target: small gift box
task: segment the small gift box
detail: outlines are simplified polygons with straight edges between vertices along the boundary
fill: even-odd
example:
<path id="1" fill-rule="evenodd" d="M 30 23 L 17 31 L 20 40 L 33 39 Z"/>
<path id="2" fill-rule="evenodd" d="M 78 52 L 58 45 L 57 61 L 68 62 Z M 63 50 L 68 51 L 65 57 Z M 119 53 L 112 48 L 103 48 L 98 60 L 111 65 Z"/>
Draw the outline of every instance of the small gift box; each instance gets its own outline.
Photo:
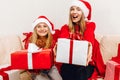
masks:
<path id="1" fill-rule="evenodd" d="M 22 71 L 18 70 L 13 70 L 9 67 L 11 66 L 5 65 L 1 65 L 0 68 L 0 80 L 20 80 L 20 72 Z"/>
<path id="2" fill-rule="evenodd" d="M 118 52 L 117 57 L 119 57 L 120 59 L 120 42 L 118 45 Z"/>
<path id="3" fill-rule="evenodd" d="M 59 38 L 58 40 L 57 49 L 56 62 L 67 63 L 69 64 L 82 65 L 86 66 L 87 59 L 88 47 L 88 41 L 73 40 L 63 38 Z"/>
<path id="4" fill-rule="evenodd" d="M 28 50 L 22 50 L 14 52 L 11 54 L 11 65 L 13 69 L 50 69 L 53 64 L 53 55 L 51 49 L 45 49 L 40 51 L 34 52 L 28 52 Z"/>
<path id="5" fill-rule="evenodd" d="M 114 61 L 111 60 L 107 62 L 106 65 L 106 71 L 104 80 L 120 80 L 120 64 Z"/>

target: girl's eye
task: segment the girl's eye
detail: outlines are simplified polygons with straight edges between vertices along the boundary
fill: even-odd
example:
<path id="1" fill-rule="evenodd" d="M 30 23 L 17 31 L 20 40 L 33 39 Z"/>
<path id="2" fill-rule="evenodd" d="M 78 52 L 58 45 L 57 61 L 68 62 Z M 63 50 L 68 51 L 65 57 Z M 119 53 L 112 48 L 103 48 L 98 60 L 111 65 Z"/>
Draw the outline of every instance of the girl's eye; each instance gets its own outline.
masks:
<path id="1" fill-rule="evenodd" d="M 42 26 L 37 26 L 37 28 L 40 28 Z"/>
<path id="2" fill-rule="evenodd" d="M 44 25 L 45 28 L 48 26 Z"/>

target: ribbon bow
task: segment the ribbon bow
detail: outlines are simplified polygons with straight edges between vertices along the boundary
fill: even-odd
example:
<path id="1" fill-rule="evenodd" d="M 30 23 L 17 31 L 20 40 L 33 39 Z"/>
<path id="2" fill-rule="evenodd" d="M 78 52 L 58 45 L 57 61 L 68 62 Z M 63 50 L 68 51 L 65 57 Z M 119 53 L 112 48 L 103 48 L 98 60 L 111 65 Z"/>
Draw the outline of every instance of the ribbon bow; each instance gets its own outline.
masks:
<path id="1" fill-rule="evenodd" d="M 78 33 L 73 33 L 75 34 L 71 33 L 70 32 L 69 37 L 70 39 L 75 40 L 82 40 L 82 35 L 81 35 Z"/>
<path id="2" fill-rule="evenodd" d="M 33 43 L 29 43 L 28 48 L 28 53 L 32 53 L 39 52 L 43 49 L 42 48 L 38 49 L 40 48 L 35 44 Z"/>

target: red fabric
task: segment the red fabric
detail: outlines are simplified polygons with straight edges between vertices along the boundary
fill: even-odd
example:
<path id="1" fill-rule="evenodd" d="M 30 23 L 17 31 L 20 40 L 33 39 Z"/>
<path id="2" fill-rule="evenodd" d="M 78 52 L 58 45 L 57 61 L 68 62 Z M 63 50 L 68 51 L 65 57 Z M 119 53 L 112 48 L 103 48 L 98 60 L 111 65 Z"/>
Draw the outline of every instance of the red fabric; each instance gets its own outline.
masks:
<path id="1" fill-rule="evenodd" d="M 89 63 L 95 66 L 94 74 L 95 73 L 97 72 L 97 74 L 103 77 L 105 76 L 105 69 L 106 67 L 103 61 L 102 56 L 100 50 L 99 44 L 97 40 L 95 38 L 94 31 L 96 27 L 95 23 L 93 22 L 87 22 L 86 27 L 86 29 L 83 36 L 83 39 L 88 41 L 92 43 L 93 47 L 92 59 L 93 61 Z M 63 27 L 62 25 L 60 37 L 63 38 L 69 38 L 69 34 L 70 36 L 68 25 L 64 25 Z M 93 74 L 92 77 L 95 76 L 93 77 L 97 76 L 96 77 L 98 76 Z"/>
<path id="2" fill-rule="evenodd" d="M 55 62 L 55 66 L 56 66 L 59 72 L 60 73 L 61 73 L 61 69 L 62 63 Z"/>
<path id="3" fill-rule="evenodd" d="M 26 38 L 22 41 L 25 43 L 24 46 L 25 49 L 28 49 L 29 40 L 32 34 L 32 32 L 27 32 L 29 33 L 24 33 L 22 34 L 26 36 Z"/>
<path id="4" fill-rule="evenodd" d="M 118 66 L 115 66 L 115 69 L 114 80 L 120 80 L 120 65 L 116 65 Z"/>
<path id="5" fill-rule="evenodd" d="M 3 78 L 3 80 L 9 80 L 9 75 L 3 71 L 6 71 L 11 70 L 11 66 L 8 66 L 8 67 L 0 69 L 0 74 Z"/>
<path id="6" fill-rule="evenodd" d="M 50 69 L 53 64 L 53 56 L 50 49 L 45 49 L 47 50 L 43 50 L 42 52 L 33 53 L 32 58 L 33 65 L 33 69 Z M 28 69 L 28 63 L 27 54 L 28 54 L 27 50 L 20 50 L 22 51 L 17 51 L 12 53 L 11 56 L 11 63 L 12 69 Z"/>
<path id="7" fill-rule="evenodd" d="M 93 71 L 97 72 L 98 75 L 102 77 L 106 76 L 105 75 L 105 71 L 106 67 L 103 61 L 102 56 L 100 50 L 99 44 L 97 40 L 95 39 L 93 48 L 92 59 L 93 61 L 89 63 L 93 65 L 94 65 L 96 70 Z M 94 75 L 95 74 L 91 75 L 94 76 Z M 97 77 L 97 76 L 96 75 L 96 77 Z"/>
<path id="8" fill-rule="evenodd" d="M 60 34 L 60 30 L 59 29 L 55 29 L 55 34 L 53 34 L 53 38 L 55 41 L 56 43 L 58 38 L 59 38 Z"/>

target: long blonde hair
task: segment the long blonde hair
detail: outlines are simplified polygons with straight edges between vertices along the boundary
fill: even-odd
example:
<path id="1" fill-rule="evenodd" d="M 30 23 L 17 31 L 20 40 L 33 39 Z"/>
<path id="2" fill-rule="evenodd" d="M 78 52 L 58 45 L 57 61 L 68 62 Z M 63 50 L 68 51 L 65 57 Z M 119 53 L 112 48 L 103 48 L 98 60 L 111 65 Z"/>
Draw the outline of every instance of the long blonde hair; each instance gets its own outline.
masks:
<path id="1" fill-rule="evenodd" d="M 45 36 L 44 40 L 41 39 L 40 36 L 37 33 L 36 29 L 35 29 L 38 25 L 35 26 L 35 27 L 32 35 L 30 39 L 30 41 L 31 43 L 35 43 L 36 45 L 41 48 L 42 45 L 42 48 L 50 48 L 52 44 L 52 40 L 53 40 L 53 38 L 51 32 L 50 32 L 50 28 L 48 34 Z M 41 41 L 38 41 L 38 40 L 41 40 Z M 41 41 L 43 41 L 41 42 Z"/>
<path id="2" fill-rule="evenodd" d="M 83 12 L 82 15 L 78 25 L 79 25 L 80 29 L 80 32 L 78 32 L 82 35 L 83 35 L 86 28 L 86 23 L 85 18 Z M 69 11 L 69 23 L 68 24 L 70 32 L 73 33 L 75 32 L 74 25 L 71 18 L 70 13 Z"/>

